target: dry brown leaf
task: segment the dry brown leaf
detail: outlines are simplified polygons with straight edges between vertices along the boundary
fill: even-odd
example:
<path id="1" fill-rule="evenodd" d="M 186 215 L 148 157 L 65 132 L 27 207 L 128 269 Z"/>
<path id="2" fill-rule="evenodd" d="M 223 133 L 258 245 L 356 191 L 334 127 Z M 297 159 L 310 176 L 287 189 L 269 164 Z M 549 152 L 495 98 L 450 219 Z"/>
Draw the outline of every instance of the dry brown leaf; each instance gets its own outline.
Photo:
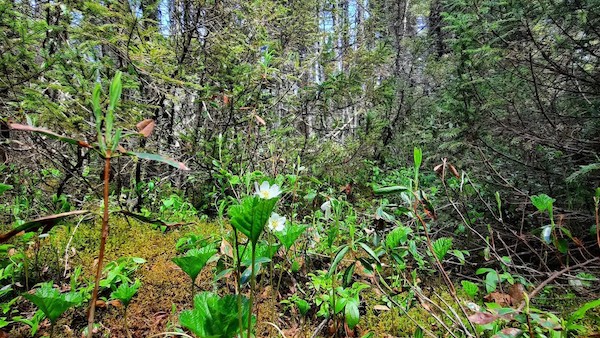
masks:
<path id="1" fill-rule="evenodd" d="M 475 324 L 482 325 L 488 324 L 494 321 L 498 318 L 498 316 L 485 312 L 478 312 L 474 314 L 469 316 L 468 315 L 469 322 L 470 321 Z"/>
<path id="2" fill-rule="evenodd" d="M 376 305 L 372 308 L 375 310 L 382 311 L 389 311 L 390 309 L 390 308 L 384 305 Z"/>
<path id="3" fill-rule="evenodd" d="M 519 329 L 515 328 L 505 328 L 499 332 L 503 334 L 502 335 L 501 337 L 499 334 L 494 335 L 492 338 L 497 338 L 509 336 L 510 337 L 518 337 L 523 331 Z"/>
<path id="4" fill-rule="evenodd" d="M 498 292 L 493 292 L 484 297 L 484 299 L 488 302 L 493 302 L 501 306 L 509 306 L 511 303 L 511 296 L 507 294 Z"/>
<path id="5" fill-rule="evenodd" d="M 451 164 L 449 164 L 450 170 L 453 175 L 458 179 L 460 179 L 460 176 L 456 168 Z"/>
<path id="6" fill-rule="evenodd" d="M 259 116 L 255 114 L 254 115 L 255 118 L 259 124 L 265 126 L 266 124 L 265 120 L 263 119 Z"/>
<path id="7" fill-rule="evenodd" d="M 111 305 L 118 308 L 122 308 L 123 306 L 123 305 L 120 300 L 116 299 L 112 300 L 111 299 L 108 303 L 108 305 Z"/>
<path id="8" fill-rule="evenodd" d="M 220 250 L 222 255 L 225 255 L 231 258 L 233 258 L 233 249 L 230 243 L 228 243 L 224 238 L 221 243 Z"/>
<path id="9" fill-rule="evenodd" d="M 514 306 L 518 305 L 522 302 L 524 297 L 523 293 L 525 292 L 524 286 L 520 283 L 517 283 L 510 286 L 508 291 L 511 298 L 511 302 Z"/>
<path id="10" fill-rule="evenodd" d="M 136 127 L 141 135 L 145 137 L 149 137 L 156 125 L 153 119 L 145 119 L 137 124 Z"/>

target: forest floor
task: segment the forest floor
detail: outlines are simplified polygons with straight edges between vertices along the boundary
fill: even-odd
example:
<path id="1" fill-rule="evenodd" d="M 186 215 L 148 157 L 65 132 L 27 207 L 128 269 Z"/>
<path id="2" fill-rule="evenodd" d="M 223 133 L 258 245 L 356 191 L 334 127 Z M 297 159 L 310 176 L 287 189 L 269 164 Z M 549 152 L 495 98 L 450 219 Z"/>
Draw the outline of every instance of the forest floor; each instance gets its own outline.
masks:
<path id="1" fill-rule="evenodd" d="M 179 239 L 190 234 L 207 238 L 224 231 L 220 224 L 211 222 L 196 222 L 163 232 L 137 220 L 119 215 L 111 218 L 111 229 L 107 247 L 106 263 L 125 257 L 139 257 L 146 261 L 131 275 L 131 279 L 139 278 L 143 283 L 127 309 L 128 330 L 132 337 L 173 336 L 165 333 L 185 332 L 178 323 L 179 312 L 192 308 L 191 284 L 190 279 L 171 259 L 177 256 L 176 244 Z M 301 289 L 306 289 L 307 273 L 318 269 L 327 269 L 329 256 L 315 254 L 312 258 L 308 257 L 298 272 L 284 271 L 277 294 L 273 288 L 279 273 L 275 273 L 272 280 L 269 268 L 264 268 L 258 278 L 255 313 L 257 314 L 256 337 L 275 337 L 283 333 L 287 337 L 320 337 L 331 336 L 337 330 L 339 336 L 352 336 L 361 337 L 370 332 L 376 337 L 412 337 L 417 327 L 415 320 L 435 332 L 445 332 L 430 314 L 438 312 L 425 302 L 415 303 L 403 314 L 399 308 L 385 306 L 386 291 L 369 275 L 356 271 L 357 279 L 370 286 L 361 293 L 360 321 L 355 330 L 350 330 L 340 321 L 336 324 L 316 315 L 317 308 L 313 306 L 306 316 L 300 315 L 294 307 L 284 305 L 280 302 Z M 90 222 L 75 229 L 74 225 L 57 227 L 49 237 L 42 239 L 38 250 L 39 260 L 37 281 L 53 280 L 62 289 L 69 289 L 69 276 L 78 265 L 84 270 L 79 282 L 86 283 L 92 279 L 97 263 L 96 258 L 100 226 L 99 222 Z M 97 336 L 110 337 L 128 337 L 124 324 L 123 308 L 117 303 L 100 302 L 96 314 L 96 323 L 100 323 Z M 84 307 L 78 307 L 67 311 L 58 321 L 54 337 L 80 337 L 87 324 L 87 315 Z M 197 291 L 212 291 L 223 294 L 236 292 L 233 276 L 214 281 L 214 262 L 203 269 L 196 281 Z M 454 301 L 442 286 L 442 279 L 433 275 L 421 284 L 424 296 L 450 304 Z M 23 338 L 31 336 L 30 327 L 26 325 L 12 327 L 7 337 Z M 18 304 L 21 314 L 34 313 L 35 309 L 30 303 L 23 301 Z M 41 324 L 36 337 L 47 336 L 51 327 L 46 319 Z M 66 250 L 70 255 L 66 265 L 63 258 Z M 108 298 L 110 293 L 105 291 L 101 296 Z M 398 294 L 408 290 L 393 290 Z M 464 294 L 458 296 L 467 299 Z M 568 305 L 561 304 L 560 309 Z"/>

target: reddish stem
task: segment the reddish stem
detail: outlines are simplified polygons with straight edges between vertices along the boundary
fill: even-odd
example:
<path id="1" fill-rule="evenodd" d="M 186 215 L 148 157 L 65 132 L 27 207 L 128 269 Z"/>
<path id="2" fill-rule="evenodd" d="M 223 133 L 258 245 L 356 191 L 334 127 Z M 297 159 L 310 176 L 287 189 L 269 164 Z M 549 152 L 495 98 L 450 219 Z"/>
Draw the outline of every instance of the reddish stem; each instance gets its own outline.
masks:
<path id="1" fill-rule="evenodd" d="M 106 240 L 108 236 L 109 224 L 108 225 L 109 217 L 109 208 L 108 204 L 109 198 L 110 164 L 110 151 L 107 151 L 105 158 L 104 177 L 104 183 L 103 200 L 104 208 L 103 212 L 102 231 L 96 274 L 95 283 L 88 318 L 88 338 L 92 338 L 96 302 L 98 298 L 99 284 L 101 277 L 105 248 Z"/>

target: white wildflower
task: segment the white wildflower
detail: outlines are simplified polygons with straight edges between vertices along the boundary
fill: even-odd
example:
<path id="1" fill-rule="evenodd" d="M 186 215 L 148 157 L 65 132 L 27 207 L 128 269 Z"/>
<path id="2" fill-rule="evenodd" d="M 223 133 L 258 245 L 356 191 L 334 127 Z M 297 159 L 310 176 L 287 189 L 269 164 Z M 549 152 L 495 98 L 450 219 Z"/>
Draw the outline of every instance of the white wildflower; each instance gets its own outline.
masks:
<path id="1" fill-rule="evenodd" d="M 277 197 L 281 194 L 281 190 L 277 184 L 270 185 L 268 181 L 264 181 L 259 188 L 258 183 L 255 182 L 255 186 L 256 190 L 255 195 L 256 195 L 263 199 L 271 199 Z"/>
<path id="2" fill-rule="evenodd" d="M 268 221 L 268 226 L 271 231 L 274 231 L 279 232 L 284 230 L 286 221 L 286 217 L 278 215 L 277 213 L 272 213 Z"/>

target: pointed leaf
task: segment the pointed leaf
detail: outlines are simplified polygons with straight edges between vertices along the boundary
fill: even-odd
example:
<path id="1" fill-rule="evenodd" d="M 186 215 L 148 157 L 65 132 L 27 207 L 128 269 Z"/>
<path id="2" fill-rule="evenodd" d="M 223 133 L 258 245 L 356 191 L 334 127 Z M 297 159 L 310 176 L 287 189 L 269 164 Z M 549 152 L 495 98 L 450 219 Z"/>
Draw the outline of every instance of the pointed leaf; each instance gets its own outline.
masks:
<path id="1" fill-rule="evenodd" d="M 8 184 L 0 183 L 0 195 L 1 195 L 5 192 L 9 190 L 13 189 L 13 186 Z"/>
<path id="2" fill-rule="evenodd" d="M 358 243 L 366 253 L 370 256 L 379 264 L 381 264 L 381 263 L 378 256 L 377 255 L 366 243 L 360 242 Z"/>
<path id="3" fill-rule="evenodd" d="M 349 249 L 349 245 L 343 245 L 338 251 L 332 263 L 328 273 L 331 277 L 335 271 L 337 267 Z"/>
<path id="4" fill-rule="evenodd" d="M 101 109 L 100 105 L 100 101 L 101 87 L 100 83 L 96 83 L 96 84 L 93 91 L 92 98 L 92 106 L 95 119 L 96 128 L 98 137 L 101 137 L 101 130 L 102 120 L 103 118 Z"/>
<path id="5" fill-rule="evenodd" d="M 121 81 L 122 73 L 119 71 L 117 71 L 111 83 L 109 91 L 109 104 L 105 118 L 105 134 L 109 144 L 112 137 L 112 131 L 114 123 L 114 112 L 119 101 L 121 96 L 122 89 L 122 85 Z"/>
<path id="6" fill-rule="evenodd" d="M 45 128 L 31 126 L 29 125 L 25 125 L 14 123 L 9 123 L 9 128 L 16 130 L 34 132 L 42 134 L 51 138 L 55 139 L 71 144 L 77 145 L 81 147 L 91 148 L 91 145 L 84 141 L 71 138 L 58 134 L 52 131 Z"/>
<path id="7" fill-rule="evenodd" d="M 395 193 L 398 192 L 404 192 L 409 191 L 409 188 L 405 186 L 395 185 L 397 186 L 381 187 L 373 187 L 373 192 L 378 195 Z"/>
<path id="8" fill-rule="evenodd" d="M 58 221 L 66 217 L 70 216 L 84 214 L 89 212 L 86 210 L 81 210 L 79 211 L 74 211 L 63 213 L 47 216 L 40 218 L 27 222 L 8 232 L 0 235 L 0 243 L 4 243 L 14 236 L 22 232 L 30 232 L 35 231 L 41 227 L 51 227 L 55 225 Z"/>
<path id="9" fill-rule="evenodd" d="M 187 171 L 190 170 L 184 163 L 180 162 L 177 161 L 168 157 L 156 154 L 136 152 L 129 151 L 125 153 L 130 156 L 135 156 L 143 159 L 156 161 L 168 164 L 181 170 Z"/>

